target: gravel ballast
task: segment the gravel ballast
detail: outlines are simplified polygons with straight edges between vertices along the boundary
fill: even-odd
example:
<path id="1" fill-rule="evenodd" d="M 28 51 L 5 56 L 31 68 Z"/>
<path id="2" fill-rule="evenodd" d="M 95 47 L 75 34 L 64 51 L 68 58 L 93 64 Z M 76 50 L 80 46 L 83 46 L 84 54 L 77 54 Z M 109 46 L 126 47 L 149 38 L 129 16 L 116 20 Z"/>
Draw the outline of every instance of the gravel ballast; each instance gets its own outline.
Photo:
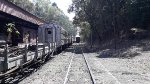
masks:
<path id="1" fill-rule="evenodd" d="M 96 82 L 96 84 L 150 84 L 150 56 L 149 51 L 144 51 L 146 52 L 138 52 L 141 54 L 139 54 L 134 57 L 130 58 L 110 57 L 105 58 L 100 56 L 100 54 L 95 52 L 96 53 L 84 53 L 85 56 L 87 60 L 92 71 L 92 73 Z M 74 54 L 74 49 L 72 48 L 67 49 L 66 51 L 58 55 L 54 58 L 49 61 L 48 63 L 41 67 L 41 69 L 31 75 L 19 83 L 20 84 L 63 84 L 65 80 L 66 75 L 68 70 L 68 67 L 70 64 L 71 59 L 73 58 L 72 62 L 67 78 L 68 78 L 66 84 L 92 84 L 88 70 L 82 55 L 82 53 L 79 47 L 77 45 L 76 47 L 76 51 Z"/>
<path id="2" fill-rule="evenodd" d="M 86 54 L 87 57 L 91 68 L 95 78 L 97 84 L 150 84 L 150 56 L 148 52 L 146 53 L 142 53 L 141 55 L 134 57 L 136 58 L 128 59 L 112 58 L 101 58 L 100 59 L 99 54 L 94 53 L 90 53 Z"/>
<path id="3" fill-rule="evenodd" d="M 63 84 L 63 83 L 65 79 L 66 72 L 69 64 L 69 61 L 67 60 L 70 60 L 72 55 L 74 54 L 71 52 L 66 52 L 66 51 L 58 55 L 52 59 L 47 63 L 43 66 L 42 65 L 41 69 L 31 75 L 19 83 L 20 84 Z"/>
<path id="4" fill-rule="evenodd" d="M 69 73 L 68 80 L 67 84 L 92 84 L 88 70 L 87 66 L 86 65 L 83 57 L 82 54 L 76 54 L 73 59 L 72 65 Z"/>

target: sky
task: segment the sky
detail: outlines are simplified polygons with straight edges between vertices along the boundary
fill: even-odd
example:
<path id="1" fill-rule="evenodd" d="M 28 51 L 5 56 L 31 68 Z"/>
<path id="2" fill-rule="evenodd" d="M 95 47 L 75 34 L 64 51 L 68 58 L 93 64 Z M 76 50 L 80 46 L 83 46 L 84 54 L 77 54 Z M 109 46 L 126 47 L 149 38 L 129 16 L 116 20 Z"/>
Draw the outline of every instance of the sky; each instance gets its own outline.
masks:
<path id="1" fill-rule="evenodd" d="M 68 16 L 71 21 L 74 19 L 72 18 L 76 15 L 74 13 L 70 13 L 70 15 L 67 11 L 68 9 L 70 4 L 72 4 L 72 0 L 50 0 L 53 4 L 53 2 L 57 3 L 58 7 L 62 10 L 63 10 L 64 13 Z"/>
<path id="2" fill-rule="evenodd" d="M 72 3 L 72 0 L 50 0 L 53 4 L 53 2 L 57 3 L 57 5 L 65 14 L 66 15 L 68 16 L 71 21 L 73 21 L 73 17 L 76 15 L 73 13 L 68 13 L 67 11 L 69 7 L 69 5 L 73 4 Z M 35 0 L 29 0 L 33 2 Z"/>

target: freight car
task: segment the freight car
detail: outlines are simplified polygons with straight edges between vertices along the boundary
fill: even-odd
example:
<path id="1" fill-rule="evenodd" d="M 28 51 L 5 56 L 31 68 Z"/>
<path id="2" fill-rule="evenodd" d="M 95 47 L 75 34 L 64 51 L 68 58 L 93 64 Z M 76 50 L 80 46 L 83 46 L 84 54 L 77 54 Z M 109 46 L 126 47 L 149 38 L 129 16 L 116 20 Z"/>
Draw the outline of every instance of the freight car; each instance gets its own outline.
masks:
<path id="1" fill-rule="evenodd" d="M 10 73 L 15 70 L 19 68 L 28 64 L 33 63 L 39 61 L 43 61 L 48 58 L 51 57 L 49 56 L 55 52 L 59 52 L 68 47 L 72 42 L 70 37 L 68 33 L 60 26 L 56 24 L 52 23 L 50 24 L 43 24 L 39 26 L 36 40 L 36 44 L 29 44 L 29 46 L 27 46 L 27 44 L 22 45 L 14 47 L 13 48 L 9 46 L 8 45 L 5 41 L 0 42 L 0 77 L 4 76 L 5 74 L 9 72 Z"/>
<path id="2" fill-rule="evenodd" d="M 44 24 L 39 27 L 38 35 L 39 33 L 38 37 L 39 39 L 39 43 L 42 43 L 40 44 L 45 43 L 53 43 L 53 44 L 56 48 L 55 52 L 56 51 L 60 51 L 67 47 L 68 46 L 72 43 L 70 39 L 72 38 L 69 38 L 70 36 L 66 30 L 60 26 L 54 23 L 50 23 L 52 24 Z"/>

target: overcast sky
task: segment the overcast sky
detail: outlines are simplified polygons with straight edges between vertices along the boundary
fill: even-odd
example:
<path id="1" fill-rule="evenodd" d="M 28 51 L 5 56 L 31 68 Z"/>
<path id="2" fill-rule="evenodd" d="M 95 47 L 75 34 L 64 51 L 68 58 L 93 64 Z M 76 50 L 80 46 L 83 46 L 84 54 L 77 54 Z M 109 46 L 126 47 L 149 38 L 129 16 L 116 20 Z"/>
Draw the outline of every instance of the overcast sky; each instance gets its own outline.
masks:
<path id="1" fill-rule="evenodd" d="M 71 19 L 69 20 L 73 20 L 74 14 L 74 13 L 69 14 L 67 11 L 68 8 L 71 3 L 72 5 L 72 0 L 49 0 L 53 3 L 54 2 L 56 2 L 58 6 L 62 11 L 63 9 L 63 12 Z"/>

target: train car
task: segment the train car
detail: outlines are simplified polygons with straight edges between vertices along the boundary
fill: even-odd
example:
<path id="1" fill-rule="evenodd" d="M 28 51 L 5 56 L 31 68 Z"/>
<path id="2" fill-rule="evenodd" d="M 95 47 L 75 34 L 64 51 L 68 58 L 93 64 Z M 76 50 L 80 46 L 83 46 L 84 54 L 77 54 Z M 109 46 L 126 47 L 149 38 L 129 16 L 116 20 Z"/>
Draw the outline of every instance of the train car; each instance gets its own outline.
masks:
<path id="1" fill-rule="evenodd" d="M 68 35 L 67 31 L 63 28 L 61 28 L 61 40 L 63 49 L 67 46 L 68 42 L 68 41 L 67 38 L 68 40 Z"/>
<path id="2" fill-rule="evenodd" d="M 77 27 L 77 33 L 75 39 L 76 37 L 76 43 L 80 43 L 81 38 L 80 37 L 80 29 L 81 28 Z"/>
<path id="3" fill-rule="evenodd" d="M 76 43 L 80 43 L 80 36 L 76 36 Z"/>
<path id="4" fill-rule="evenodd" d="M 60 51 L 59 52 L 68 47 L 67 45 L 72 42 L 69 42 L 68 39 L 68 34 L 63 28 L 58 25 L 54 24 L 42 24 L 44 25 L 40 25 L 38 29 L 38 40 L 34 46 L 33 44 L 30 51 L 29 48 L 28 49 L 26 44 L 25 47 L 20 48 L 18 52 L 18 49 L 17 51 L 15 50 L 19 48 L 18 47 L 14 48 L 11 51 L 10 48 L 9 49 L 8 44 L 1 39 L 5 39 L 1 37 L 0 36 L 1 40 L 0 43 L 0 47 L 3 47 L 1 48 L 0 49 L 0 60 L 2 60 L 2 62 L 0 64 L 0 72 L 6 72 L 10 70 L 12 71 L 18 68 L 21 66 L 32 63 L 39 60 L 39 61 L 41 60 L 43 61 L 51 56 L 49 55 L 52 54 L 58 51 Z M 11 54 L 11 52 L 15 53 L 16 52 L 16 54 Z M 4 74 L 0 74 L 1 77 Z M 33 47 L 35 48 L 32 48 Z"/>
<path id="5" fill-rule="evenodd" d="M 68 38 L 68 33 L 65 29 L 58 25 L 53 23 L 49 23 L 51 24 L 44 24 L 39 27 L 39 32 L 37 33 L 39 33 L 38 37 L 39 39 L 39 43 L 52 43 L 52 41 L 55 45 L 56 49 L 55 51 L 59 51 L 58 52 L 62 50 L 67 47 L 68 44 L 72 42 L 70 42 L 67 40 L 71 38 Z"/>
<path id="6" fill-rule="evenodd" d="M 45 62 L 45 59 L 48 59 L 56 51 L 62 47 L 66 48 L 68 43 L 71 43 L 68 41 L 68 34 L 62 27 L 58 25 L 53 23 L 49 24 L 45 24 L 46 22 L 22 9 L 11 3 L 6 0 L 0 0 L 0 5 L 5 7 L 1 7 L 0 16 L 1 21 L 0 26 L 2 27 L 0 33 L 0 78 L 3 78 L 4 76 L 8 76 L 8 74 L 13 73 L 16 71 L 28 66 L 41 62 Z M 10 42 L 8 41 L 7 28 L 6 24 L 12 22 L 10 21 L 15 21 L 11 23 L 13 23 L 20 33 L 20 34 L 17 39 L 15 34 L 14 36 L 14 31 L 11 36 Z M 3 30 L 6 29 L 5 31 Z"/>
<path id="7" fill-rule="evenodd" d="M 60 49 L 61 45 L 61 27 L 53 23 L 49 24 L 44 24 L 39 27 L 38 34 L 38 39 L 39 43 L 52 44 L 49 46 L 51 46 L 55 47 L 54 51 L 57 51 L 57 49 Z"/>
<path id="8" fill-rule="evenodd" d="M 50 43 L 55 42 L 55 29 L 53 25 L 54 24 L 43 24 L 42 26 L 41 24 L 38 30 L 38 42 L 41 43 L 46 43 L 50 42 L 52 42 Z"/>

